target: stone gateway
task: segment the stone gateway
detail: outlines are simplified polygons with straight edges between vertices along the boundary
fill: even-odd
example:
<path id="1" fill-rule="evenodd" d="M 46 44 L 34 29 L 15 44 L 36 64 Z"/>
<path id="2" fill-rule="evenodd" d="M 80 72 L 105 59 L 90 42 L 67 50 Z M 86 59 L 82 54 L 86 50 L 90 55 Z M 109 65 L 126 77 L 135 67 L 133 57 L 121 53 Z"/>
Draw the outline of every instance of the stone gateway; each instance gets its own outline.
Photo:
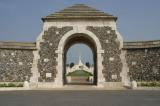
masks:
<path id="1" fill-rule="evenodd" d="M 36 43 L 20 42 L 0 42 L 0 82 L 23 82 L 28 81 L 31 88 L 44 87 L 48 88 L 61 87 L 65 86 L 65 71 L 66 53 L 70 46 L 78 42 L 84 43 L 90 47 L 93 51 L 95 68 L 94 71 L 95 74 L 94 79 L 94 86 L 101 87 L 106 87 L 113 86 L 117 87 L 130 86 L 132 80 L 138 81 L 160 81 L 160 40 L 153 41 L 133 42 L 124 42 L 121 34 L 117 31 L 116 23 L 117 17 L 100 11 L 82 4 L 77 4 L 58 12 L 54 13 L 42 18 L 44 24 L 43 29 L 37 39 Z"/>

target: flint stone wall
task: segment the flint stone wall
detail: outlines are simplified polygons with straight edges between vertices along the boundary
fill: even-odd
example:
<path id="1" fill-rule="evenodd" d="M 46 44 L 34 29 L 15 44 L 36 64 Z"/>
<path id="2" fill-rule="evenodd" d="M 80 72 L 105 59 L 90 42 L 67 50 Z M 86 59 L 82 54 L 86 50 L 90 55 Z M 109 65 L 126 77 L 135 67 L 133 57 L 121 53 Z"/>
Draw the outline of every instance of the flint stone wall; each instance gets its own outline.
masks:
<path id="1" fill-rule="evenodd" d="M 57 64 L 56 58 L 58 57 L 57 53 L 55 52 L 58 48 L 58 46 L 59 42 L 63 35 L 67 33 L 69 31 L 73 29 L 73 27 L 65 27 L 59 28 L 55 27 L 51 27 L 46 31 L 45 31 L 43 36 L 42 38 L 44 41 L 40 43 L 40 48 L 39 52 L 40 58 L 38 61 L 38 70 L 40 74 L 40 76 L 38 80 L 41 82 L 53 82 L 56 76 L 57 70 L 56 68 Z"/>
<path id="2" fill-rule="evenodd" d="M 121 51 L 120 46 L 120 42 L 117 37 L 116 31 L 114 30 L 112 30 L 112 28 L 107 26 L 101 27 L 96 27 L 88 26 L 87 29 L 88 30 L 95 34 L 99 39 L 102 46 L 103 51 L 104 49 L 104 54 L 102 55 L 103 57 L 103 72 L 106 82 L 120 82 L 121 80 L 120 72 L 122 71 L 122 63 L 120 57 Z"/>
<path id="3" fill-rule="evenodd" d="M 20 82 L 29 81 L 30 78 L 32 74 L 31 71 L 33 60 L 33 50 L 27 50 L 11 49 L 0 49 L 0 82 Z"/>
<path id="4" fill-rule="evenodd" d="M 132 80 L 141 81 L 160 81 L 160 48 L 148 48 L 146 49 L 142 48 L 140 49 L 127 49 L 126 52 L 127 50 L 126 56 L 127 62 L 129 69 L 129 73 L 130 77 Z"/>

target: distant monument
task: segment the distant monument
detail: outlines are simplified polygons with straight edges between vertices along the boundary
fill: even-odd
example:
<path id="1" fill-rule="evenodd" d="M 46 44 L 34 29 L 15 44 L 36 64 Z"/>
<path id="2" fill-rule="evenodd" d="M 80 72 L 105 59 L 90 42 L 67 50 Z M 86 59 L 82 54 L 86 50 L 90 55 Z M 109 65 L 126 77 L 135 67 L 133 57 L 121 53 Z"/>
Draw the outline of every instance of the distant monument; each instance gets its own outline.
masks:
<path id="1" fill-rule="evenodd" d="M 72 67 L 68 66 L 67 65 L 66 70 L 67 68 L 66 73 L 67 71 L 66 76 L 69 72 L 70 73 L 77 70 L 84 70 L 92 74 L 93 74 L 94 70 L 94 67 L 92 65 L 89 67 L 88 67 L 84 64 L 83 63 L 81 59 L 81 55 L 79 55 L 79 57 L 78 64 L 76 64 Z"/>
<path id="2" fill-rule="evenodd" d="M 92 65 L 89 67 L 84 64 L 83 63 L 81 59 L 81 55 L 79 55 L 79 57 L 78 64 L 76 64 L 72 67 L 68 66 L 67 68 L 66 66 L 66 70 L 67 74 L 66 72 L 67 82 L 69 83 L 78 81 L 76 82 L 80 83 L 93 83 L 93 81 L 94 67 Z"/>

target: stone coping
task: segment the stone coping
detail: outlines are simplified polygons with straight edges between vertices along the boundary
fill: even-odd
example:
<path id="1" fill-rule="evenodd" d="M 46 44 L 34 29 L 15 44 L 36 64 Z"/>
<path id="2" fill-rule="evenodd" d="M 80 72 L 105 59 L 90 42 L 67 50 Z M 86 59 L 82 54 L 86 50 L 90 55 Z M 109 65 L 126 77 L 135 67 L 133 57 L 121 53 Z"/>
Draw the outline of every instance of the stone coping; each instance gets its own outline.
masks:
<path id="1" fill-rule="evenodd" d="M 124 49 L 136 49 L 149 48 L 153 48 L 160 47 L 160 40 L 153 40 L 151 41 L 140 41 L 128 42 L 124 42 L 123 50 Z"/>
<path id="2" fill-rule="evenodd" d="M 63 19 L 112 19 L 117 20 L 117 18 L 110 16 L 54 16 L 52 17 L 44 17 L 43 16 L 42 21 L 47 21 L 45 20 L 49 21 L 48 20 Z"/>
<path id="3" fill-rule="evenodd" d="M 99 88 L 92 86 L 90 87 L 84 87 L 76 89 L 78 88 L 76 87 L 77 88 L 73 87 L 69 87 L 55 88 L 31 88 L 17 87 L 12 87 L 4 88 L 0 88 L 0 92 L 9 91 L 26 91 L 27 90 L 36 91 L 40 90 L 41 91 L 47 91 L 45 90 L 50 91 L 92 91 L 90 90 L 95 91 L 99 91 L 97 90 L 101 91 L 99 90 L 104 91 L 109 90 L 109 91 L 113 90 L 111 91 L 116 90 L 141 90 L 146 91 L 144 90 L 148 90 L 152 91 L 150 90 L 155 91 L 160 90 L 160 87 L 153 87 L 155 88 L 151 87 L 150 88 L 148 87 L 149 88 L 145 87 L 140 87 L 132 89 L 122 88 Z"/>
<path id="4" fill-rule="evenodd" d="M 6 42 L 0 41 L 0 49 L 16 49 L 29 50 L 36 50 L 36 43 L 32 42 Z"/>
<path id="5" fill-rule="evenodd" d="M 26 90 L 31 90 L 29 88 L 19 87 L 2 87 L 1 86 L 0 91 L 13 91 Z"/>
<path id="6" fill-rule="evenodd" d="M 160 90 L 160 87 L 136 87 L 138 88 L 133 88 L 133 90 Z"/>
<path id="7" fill-rule="evenodd" d="M 125 42 L 123 43 L 124 45 L 123 49 L 136 49 L 155 48 L 160 47 L 160 40 L 154 40 L 150 41 L 137 41 Z M 8 42 L 0 41 L 0 49 L 15 49 L 30 50 L 34 50 L 38 49 L 36 47 L 36 42 Z"/>
<path id="8" fill-rule="evenodd" d="M 10 83 L 17 84 L 23 84 L 25 82 L 0 82 L 0 84 L 6 84 Z"/>

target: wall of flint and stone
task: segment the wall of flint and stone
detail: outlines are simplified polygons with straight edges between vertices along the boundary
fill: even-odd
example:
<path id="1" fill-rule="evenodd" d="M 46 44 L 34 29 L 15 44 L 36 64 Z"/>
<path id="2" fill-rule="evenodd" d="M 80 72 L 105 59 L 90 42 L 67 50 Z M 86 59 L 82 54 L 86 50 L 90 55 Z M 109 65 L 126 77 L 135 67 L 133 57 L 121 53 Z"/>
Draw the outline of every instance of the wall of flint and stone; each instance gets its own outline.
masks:
<path id="1" fill-rule="evenodd" d="M 40 43 L 40 52 L 39 50 L 40 59 L 38 61 L 38 70 L 40 74 L 40 76 L 38 80 L 41 82 L 53 82 L 56 76 L 57 71 L 56 69 L 57 63 L 56 59 L 58 56 L 56 52 L 57 48 L 58 50 L 58 45 L 60 40 L 64 34 L 65 34 L 69 31 L 73 29 L 73 27 L 64 27 L 60 28 L 54 27 L 50 27 L 48 30 L 44 31 L 44 35 L 42 36 L 43 42 Z"/>
<path id="2" fill-rule="evenodd" d="M 129 68 L 129 75 L 132 80 L 141 81 L 160 81 L 160 47 L 158 48 L 148 48 L 144 49 L 146 48 L 132 49 L 128 49 L 124 50 L 127 51 L 126 56 L 127 63 Z"/>
<path id="3" fill-rule="evenodd" d="M 33 60 L 33 51 L 31 50 L 27 50 L 11 49 L 0 49 L 0 82 L 20 82 L 29 81 L 30 78 L 32 74 L 31 71 Z"/>
<path id="4" fill-rule="evenodd" d="M 120 82 L 121 80 L 120 72 L 122 71 L 122 63 L 120 57 L 121 51 L 120 46 L 120 42 L 117 37 L 116 31 L 114 30 L 112 30 L 112 28 L 107 26 L 101 27 L 96 27 L 88 26 L 87 29 L 88 30 L 95 34 L 97 36 L 101 43 L 102 47 L 102 48 L 104 51 L 103 56 L 102 54 L 103 58 L 103 72 L 106 82 Z"/>

